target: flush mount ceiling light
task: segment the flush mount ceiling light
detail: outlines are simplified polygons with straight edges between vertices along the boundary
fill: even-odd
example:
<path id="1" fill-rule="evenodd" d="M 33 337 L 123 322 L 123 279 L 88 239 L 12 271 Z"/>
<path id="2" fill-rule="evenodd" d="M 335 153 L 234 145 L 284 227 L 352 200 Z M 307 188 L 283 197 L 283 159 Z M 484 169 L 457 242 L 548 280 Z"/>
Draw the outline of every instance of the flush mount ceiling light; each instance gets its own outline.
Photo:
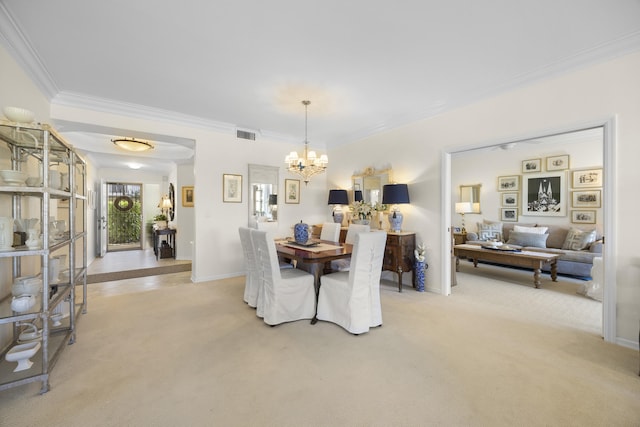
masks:
<path id="1" fill-rule="evenodd" d="M 317 174 L 324 172 L 328 163 L 328 156 L 323 154 L 318 158 L 315 151 L 309 151 L 308 146 L 309 142 L 307 136 L 307 111 L 310 101 L 304 99 L 302 103 L 305 107 L 305 133 L 304 150 L 301 157 L 295 150 L 285 157 L 285 161 L 288 171 L 302 177 L 305 185 L 309 182 L 311 177 Z"/>
<path id="2" fill-rule="evenodd" d="M 111 140 L 117 146 L 125 150 L 135 152 L 140 152 L 149 150 L 155 148 L 152 144 L 146 141 L 138 140 L 134 138 L 117 138 Z"/>

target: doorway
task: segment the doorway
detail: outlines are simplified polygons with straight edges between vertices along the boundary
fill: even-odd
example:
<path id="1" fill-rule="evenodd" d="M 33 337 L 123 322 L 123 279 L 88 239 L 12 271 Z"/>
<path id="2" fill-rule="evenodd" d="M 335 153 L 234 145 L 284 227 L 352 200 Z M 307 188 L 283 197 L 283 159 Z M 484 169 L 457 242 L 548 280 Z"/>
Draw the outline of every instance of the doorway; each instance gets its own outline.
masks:
<path id="1" fill-rule="evenodd" d="M 106 186 L 107 200 L 107 252 L 131 250 L 141 250 L 143 247 L 143 221 L 142 214 L 143 210 L 142 201 L 142 184 L 138 183 L 128 183 L 108 182 Z"/>
<path id="2" fill-rule="evenodd" d="M 601 191 L 604 196 L 602 205 L 603 229 L 604 234 L 607 238 L 606 256 L 604 256 L 604 291 L 602 309 L 602 331 L 605 341 L 615 342 L 616 324 L 615 251 L 615 236 L 611 212 L 615 203 L 616 195 L 615 188 L 615 177 L 612 166 L 615 158 L 615 118 L 603 122 L 586 123 L 572 128 L 556 129 L 516 141 L 521 142 L 537 139 L 542 135 L 548 136 L 566 134 L 580 130 L 600 127 L 604 130 L 602 143 L 604 183 Z M 513 144 L 514 140 L 503 140 L 495 143 L 464 147 L 462 149 L 443 152 L 442 163 L 443 195 L 442 217 L 443 227 L 443 253 L 448 253 L 451 249 L 450 233 L 452 218 L 452 183 L 451 174 L 452 170 L 451 159 L 452 155 L 470 152 L 485 149 L 505 149 Z M 446 295 L 451 295 L 451 262 L 450 257 L 442 257 L 442 267 L 444 283 L 442 293 Z"/>

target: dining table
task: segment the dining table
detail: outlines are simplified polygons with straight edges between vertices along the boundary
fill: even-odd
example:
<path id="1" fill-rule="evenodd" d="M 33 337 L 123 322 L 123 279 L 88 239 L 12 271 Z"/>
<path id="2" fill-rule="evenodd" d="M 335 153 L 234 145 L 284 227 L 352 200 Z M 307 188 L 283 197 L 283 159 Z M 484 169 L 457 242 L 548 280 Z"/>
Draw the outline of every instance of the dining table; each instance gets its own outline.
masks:
<path id="1" fill-rule="evenodd" d="M 313 239 L 303 244 L 296 243 L 293 239 L 277 239 L 275 240 L 278 257 L 281 259 L 293 260 L 298 264 L 308 265 L 310 270 L 314 277 L 314 285 L 316 297 L 316 311 L 320 285 L 320 278 L 324 271 L 326 265 L 334 260 L 341 259 L 350 258 L 353 250 L 353 245 L 344 243 Z M 318 321 L 315 316 L 310 323 L 314 324 Z"/>

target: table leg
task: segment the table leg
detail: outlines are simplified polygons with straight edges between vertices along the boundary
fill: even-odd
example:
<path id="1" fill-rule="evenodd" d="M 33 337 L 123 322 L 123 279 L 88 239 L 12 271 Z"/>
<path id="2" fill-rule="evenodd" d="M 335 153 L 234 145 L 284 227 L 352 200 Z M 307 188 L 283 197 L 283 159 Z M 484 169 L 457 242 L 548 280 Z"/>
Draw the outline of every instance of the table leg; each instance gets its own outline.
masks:
<path id="1" fill-rule="evenodd" d="M 476 269 L 478 265 L 478 258 L 473 258 L 473 264 Z"/>
<path id="2" fill-rule="evenodd" d="M 398 288 L 399 292 L 402 292 L 402 277 L 403 271 L 401 267 L 398 267 L 397 273 L 398 275 Z"/>
<path id="3" fill-rule="evenodd" d="M 314 316 L 311 321 L 312 326 L 318 322 L 317 316 L 318 300 L 319 296 L 320 282 L 320 277 L 324 266 L 319 264 L 315 263 L 310 266 L 312 273 L 314 277 L 314 285 L 316 297 L 315 300 L 315 312 Z"/>
<path id="4" fill-rule="evenodd" d="M 458 272 L 459 272 L 459 268 L 460 260 L 459 256 L 455 256 L 455 271 Z"/>
<path id="5" fill-rule="evenodd" d="M 535 288 L 540 288 L 540 284 L 541 284 L 540 280 L 540 276 L 541 270 L 540 266 L 537 266 L 537 268 L 534 268 L 534 284 Z"/>
<path id="6" fill-rule="evenodd" d="M 552 281 L 556 282 L 557 280 L 557 259 L 554 259 L 551 264 L 551 277 Z"/>

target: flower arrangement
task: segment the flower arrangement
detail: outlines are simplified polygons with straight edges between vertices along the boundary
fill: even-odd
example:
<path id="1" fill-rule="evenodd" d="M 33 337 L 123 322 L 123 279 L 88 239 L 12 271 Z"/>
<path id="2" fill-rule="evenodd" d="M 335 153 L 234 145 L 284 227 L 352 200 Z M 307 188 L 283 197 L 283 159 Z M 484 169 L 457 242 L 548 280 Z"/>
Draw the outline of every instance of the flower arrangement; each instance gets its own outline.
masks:
<path id="1" fill-rule="evenodd" d="M 414 253 L 416 261 L 420 262 L 424 262 L 426 258 L 426 249 L 424 243 L 422 243 L 418 245 L 414 251 Z"/>
<path id="2" fill-rule="evenodd" d="M 349 207 L 350 210 L 357 219 L 362 220 L 370 219 L 372 212 L 373 208 L 372 208 L 371 204 L 367 203 L 363 201 L 357 201 L 352 204 Z"/>

